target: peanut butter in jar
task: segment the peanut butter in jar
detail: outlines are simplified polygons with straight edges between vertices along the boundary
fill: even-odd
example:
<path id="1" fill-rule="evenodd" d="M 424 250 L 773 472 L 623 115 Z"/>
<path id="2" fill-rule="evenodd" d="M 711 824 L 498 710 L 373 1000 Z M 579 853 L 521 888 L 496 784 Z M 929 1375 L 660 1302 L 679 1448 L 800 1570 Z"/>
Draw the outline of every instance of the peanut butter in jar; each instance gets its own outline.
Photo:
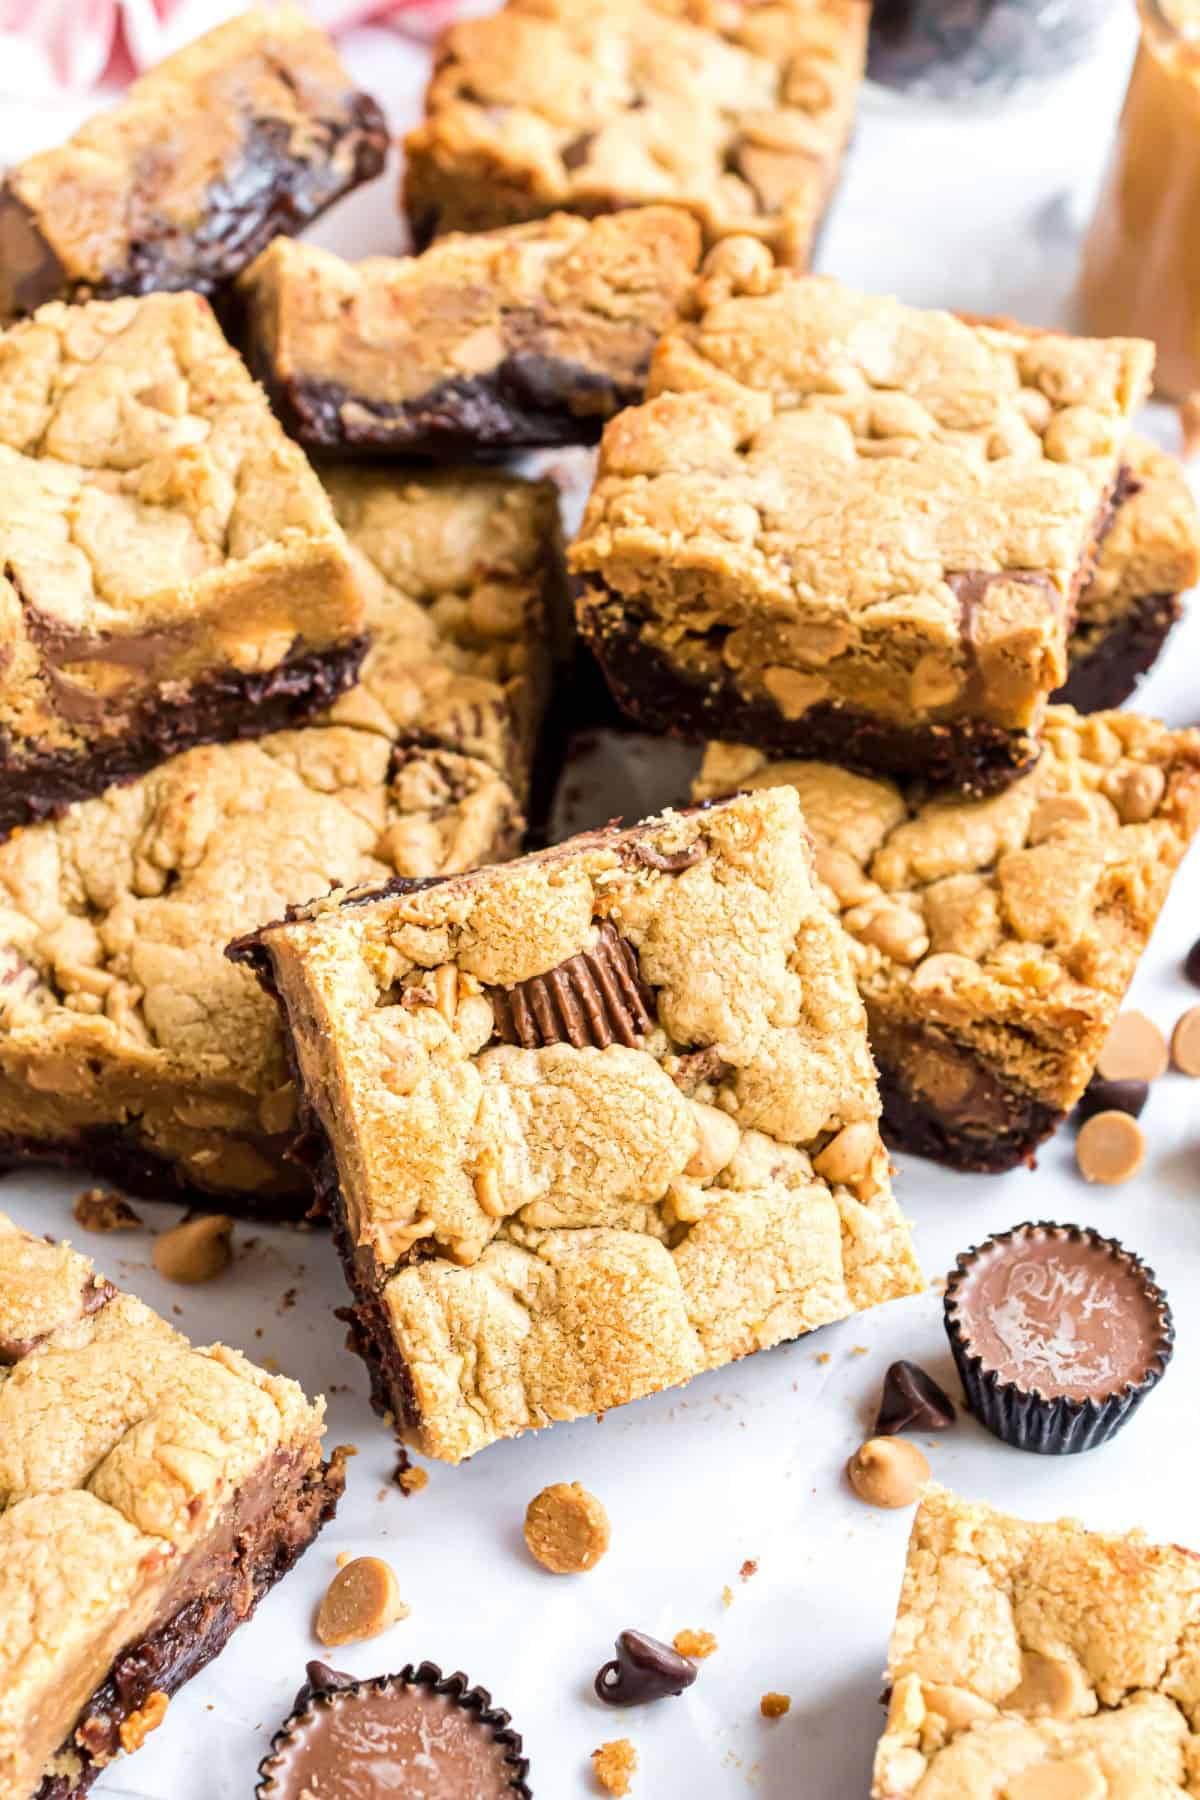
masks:
<path id="1" fill-rule="evenodd" d="M 1156 385 L 1161 393 L 1178 401 L 1200 388 L 1200 0 L 1139 0 L 1141 40 L 1120 121 L 1115 148 L 1084 248 L 1080 293 L 1085 328 L 1098 335 L 1146 336 L 1157 344 Z"/>

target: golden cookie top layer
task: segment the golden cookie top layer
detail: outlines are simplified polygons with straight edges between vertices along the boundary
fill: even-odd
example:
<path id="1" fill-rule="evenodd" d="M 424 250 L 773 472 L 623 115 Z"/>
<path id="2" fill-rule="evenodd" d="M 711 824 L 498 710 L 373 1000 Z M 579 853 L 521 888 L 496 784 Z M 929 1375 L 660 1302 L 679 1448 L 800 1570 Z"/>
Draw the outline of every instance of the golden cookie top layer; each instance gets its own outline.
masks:
<path id="1" fill-rule="evenodd" d="M 711 253 L 694 315 L 659 341 L 644 406 L 622 412 L 605 430 L 596 485 L 570 559 L 596 595 L 652 621 L 651 641 L 680 663 L 709 661 L 773 694 L 789 717 L 832 695 L 903 719 L 973 713 L 1021 729 L 1035 721 L 1038 703 L 1065 678 L 1066 643 L 1078 589 L 1087 576 L 1132 411 L 1146 392 L 1154 351 L 1144 342 L 1026 334 L 855 292 L 831 280 L 771 270 L 761 247 L 739 238 Z"/>
<path id="2" fill-rule="evenodd" d="M 1127 483 L 1132 489 L 1116 508 L 1091 580 L 1080 596 L 1073 651 L 1081 638 L 1090 638 L 1137 598 L 1181 593 L 1200 580 L 1200 524 L 1196 504 L 1179 460 L 1132 433 L 1123 452 Z"/>
<path id="3" fill-rule="evenodd" d="M 1200 1753 L 1200 1557 L 1184 1548 L 1149 1544 L 1139 1532 L 1120 1537 L 1088 1532 L 1072 1519 L 1036 1525 L 931 1488 L 916 1515 L 888 1662 L 891 1691 L 888 1721 L 876 1755 L 872 1800 L 1053 1800 L 1104 1800 L 1110 1795 L 1182 1796 L 1194 1790 Z"/>
<path id="4" fill-rule="evenodd" d="M 563 365 L 564 406 L 572 369 L 599 371 L 615 390 L 640 391 L 657 336 L 673 321 L 700 259 L 700 233 L 694 221 L 679 209 L 650 206 L 590 221 L 565 214 L 503 231 L 443 238 L 418 258 L 373 257 L 354 264 L 313 246 L 278 237 L 240 279 L 251 306 L 254 331 L 274 381 L 327 385 L 352 437 L 358 401 L 394 405 L 428 395 L 445 382 L 495 375 L 508 358 L 527 355 Z M 579 410 L 587 408 L 587 389 L 580 385 Z"/>
<path id="5" fill-rule="evenodd" d="M 8 264 L 0 289 L 14 311 L 28 309 L 22 300 L 25 254 L 34 259 L 29 278 L 39 280 L 38 257 L 46 247 L 57 262 L 58 288 L 104 289 L 107 284 L 152 273 L 156 245 L 163 241 L 167 275 L 184 244 L 182 264 L 163 285 L 181 287 L 193 260 L 201 278 L 228 228 L 241 173 L 243 208 L 255 221 L 275 164 L 322 165 L 290 198 L 293 227 L 337 194 L 375 170 L 361 165 L 368 133 L 374 168 L 382 162 L 387 137 L 376 107 L 355 90 L 330 41 L 297 5 L 272 5 L 243 14 L 187 45 L 136 80 L 118 105 L 89 119 L 67 143 L 32 156 L 9 171 L 0 192 L 0 235 Z M 35 223 L 43 245 L 35 246 L 4 211 L 4 201 L 20 203 Z M 217 212 L 198 245 L 185 242 L 204 226 L 210 207 Z M 257 162 L 253 181 L 240 166 Z"/>
<path id="6" fill-rule="evenodd" d="M 891 1196 L 872 1065 L 845 944 L 816 891 L 795 795 L 781 789 L 633 828 L 589 834 L 534 857 L 439 884 L 318 902 L 240 949 L 270 970 L 290 1019 L 306 1093 L 333 1146 L 350 1239 L 379 1271 L 391 1328 L 414 1385 L 416 1439 L 427 1452 L 457 1460 L 494 1438 L 629 1399 L 918 1285 L 907 1229 Z"/>
<path id="7" fill-rule="evenodd" d="M 447 471 L 421 475 L 357 465 L 325 469 L 321 477 L 347 537 L 371 643 L 356 686 L 336 702 L 329 715 L 335 722 L 446 745 L 482 759 L 520 784 L 526 777 L 552 660 L 564 653 L 565 606 L 557 493 L 550 482 L 530 483 L 499 474 Z"/>
<path id="8" fill-rule="evenodd" d="M 286 439 L 241 360 L 224 339 L 206 302 L 192 293 L 69 306 L 55 302 L 0 336 L 0 721 L 17 736 L 67 737 L 80 724 L 99 731 L 148 680 L 185 679 L 216 664 L 247 674 L 270 669 L 296 648 L 346 643 L 360 629 L 361 609 L 345 544 L 327 499 L 301 451 Z"/>
<path id="9" fill-rule="evenodd" d="M 508 784 L 483 763 L 445 751 L 397 752 L 390 736 L 334 724 L 184 752 L 138 781 L 73 806 L 59 821 L 31 826 L 0 847 L 0 954 L 8 977 L 0 986 L 0 1131 L 54 1142 L 90 1125 L 130 1121 L 163 1151 L 182 1158 L 198 1183 L 252 1187 L 287 1175 L 279 1157 L 295 1112 L 275 1010 L 244 971 L 230 966 L 221 952 L 230 937 L 347 877 L 373 880 L 459 871 L 502 849 L 518 827 Z"/>
<path id="10" fill-rule="evenodd" d="M 584 212 L 662 201 L 685 206 L 700 220 L 708 243 L 735 230 L 759 233 L 789 265 L 804 266 L 850 123 L 865 52 L 867 8 L 856 0 L 754 0 L 734 8 L 696 0 L 511 0 L 501 13 L 456 24 L 443 36 L 427 98 L 427 119 L 406 139 L 409 207 L 419 227 L 428 208 L 440 216 L 442 229 L 533 217 L 561 207 Z"/>
<path id="11" fill-rule="evenodd" d="M 816 847 L 816 869 L 823 892 L 849 934 L 852 960 L 873 1026 L 918 1021 L 980 1051 L 1018 1086 L 1059 1107 L 1071 1106 L 1085 1085 L 1185 849 L 1200 820 L 1200 736 L 1121 711 L 1081 717 L 1065 706 L 1047 712 L 1043 753 L 1033 771 L 994 799 L 936 800 L 818 762 L 769 762 L 759 751 L 711 744 L 693 794 L 697 799 L 785 784 L 795 789 Z"/>
<path id="12" fill-rule="evenodd" d="M 0 1800 L 27 1800 L 115 1653 L 147 1629 L 191 1550 L 202 1544 L 246 1480 L 275 1453 L 295 1451 L 314 1461 L 322 1428 L 323 1403 L 310 1404 L 292 1381 L 265 1373 L 221 1344 L 199 1351 L 136 1299 L 104 1283 L 84 1256 L 21 1232 L 0 1214 Z"/>

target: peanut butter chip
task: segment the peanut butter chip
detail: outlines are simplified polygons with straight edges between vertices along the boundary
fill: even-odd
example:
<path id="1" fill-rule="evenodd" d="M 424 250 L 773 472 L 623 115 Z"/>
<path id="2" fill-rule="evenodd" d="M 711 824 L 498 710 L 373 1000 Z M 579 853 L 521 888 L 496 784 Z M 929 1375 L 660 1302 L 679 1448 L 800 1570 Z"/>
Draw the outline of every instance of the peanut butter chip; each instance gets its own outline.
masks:
<path id="1" fill-rule="evenodd" d="M 1193 1007 L 1183 1013 L 1175 1025 L 1171 1039 L 1171 1058 L 1175 1068 L 1184 1074 L 1193 1077 L 1200 1076 L 1200 1007 Z"/>
<path id="2" fill-rule="evenodd" d="M 865 1442 L 849 1460 L 847 1471 L 850 1482 L 858 1496 L 869 1504 L 884 1508 L 899 1508 L 913 1504 L 932 1474 L 928 1460 L 916 1445 L 897 1437 L 876 1437 Z"/>
<path id="3" fill-rule="evenodd" d="M 1033 1766 L 1010 1778 L 1002 1791 L 1003 1800 L 1102 1800 L 1109 1791 L 1104 1779 L 1095 1768 L 1077 1760 Z"/>
<path id="4" fill-rule="evenodd" d="M 813 1159 L 814 1172 L 831 1184 L 851 1184 L 867 1172 L 878 1143 L 878 1134 L 874 1125 L 864 1121 L 859 1121 L 843 1128 Z"/>
<path id="5" fill-rule="evenodd" d="M 1117 1016 L 1097 1060 L 1097 1070 L 1105 1079 L 1153 1081 L 1163 1074 L 1168 1065 L 1167 1046 L 1162 1034 L 1152 1020 L 1141 1012 L 1130 1010 Z"/>
<path id="6" fill-rule="evenodd" d="M 560 1483 L 545 1488 L 528 1504 L 524 1530 L 526 1543 L 532 1556 L 548 1571 L 557 1574 L 572 1574 L 592 1569 L 608 1549 L 610 1540 L 609 1518 L 601 1502 L 578 1483 Z"/>
<path id="7" fill-rule="evenodd" d="M 354 1559 L 339 1570 L 327 1590 L 320 1607 L 316 1623 L 316 1636 L 327 1647 L 339 1646 L 378 1635 L 398 1620 L 408 1616 L 410 1609 L 401 1601 L 394 1571 L 381 1559 L 369 1556 Z"/>
<path id="8" fill-rule="evenodd" d="M 156 1238 L 153 1249 L 153 1260 L 158 1273 L 168 1280 L 186 1285 L 202 1283 L 216 1278 L 227 1270 L 232 1260 L 232 1218 L 221 1214 L 210 1214 L 186 1221 Z"/>
<path id="9" fill-rule="evenodd" d="M 1093 1115 L 1081 1128 L 1076 1141 L 1076 1156 L 1078 1167 L 1086 1180 L 1104 1185 L 1116 1185 L 1130 1178 L 1140 1166 L 1145 1152 L 1145 1137 L 1137 1120 L 1123 1111 L 1111 1110 Z"/>
<path id="10" fill-rule="evenodd" d="M 124 1719 L 119 1728 L 119 1737 L 122 1749 L 128 1753 L 140 1749 L 147 1736 L 161 1724 L 168 1710 L 169 1696 L 161 1690 L 154 1690 L 149 1695 L 143 1705 Z"/>
<path id="11" fill-rule="evenodd" d="M 1046 1715 L 1061 1720 L 1079 1717 L 1087 1709 L 1090 1691 L 1080 1668 L 1072 1661 L 1033 1650 L 1022 1652 L 1022 1673 L 1020 1683 L 1004 1701 L 1004 1709 L 1032 1716 Z"/>

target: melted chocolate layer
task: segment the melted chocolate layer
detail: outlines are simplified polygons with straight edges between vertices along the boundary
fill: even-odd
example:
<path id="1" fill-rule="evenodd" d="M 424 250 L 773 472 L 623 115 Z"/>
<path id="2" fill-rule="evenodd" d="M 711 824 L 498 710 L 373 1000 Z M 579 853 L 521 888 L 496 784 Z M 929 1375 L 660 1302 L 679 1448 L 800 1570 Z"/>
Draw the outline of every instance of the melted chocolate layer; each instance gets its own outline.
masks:
<path id="1" fill-rule="evenodd" d="M 1084 713 L 1119 707 L 1130 695 L 1140 679 L 1155 662 L 1182 610 L 1178 594 L 1160 594 L 1143 597 L 1119 617 L 1087 653 L 1072 660 L 1066 682 L 1051 697 L 1055 703 L 1067 703 Z"/>

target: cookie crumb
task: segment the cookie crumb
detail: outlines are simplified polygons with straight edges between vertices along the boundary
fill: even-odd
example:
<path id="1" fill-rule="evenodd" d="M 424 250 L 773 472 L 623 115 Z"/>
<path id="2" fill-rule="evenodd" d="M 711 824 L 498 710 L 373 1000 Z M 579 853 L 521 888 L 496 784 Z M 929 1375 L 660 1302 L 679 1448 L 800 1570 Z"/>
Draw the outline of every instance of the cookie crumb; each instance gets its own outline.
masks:
<path id="1" fill-rule="evenodd" d="M 741 1566 L 739 1572 L 740 1579 L 744 1582 L 752 1578 L 758 1571 L 759 1565 L 757 1559 L 746 1559 Z"/>
<path id="2" fill-rule="evenodd" d="M 869 1347 L 864 1345 L 856 1345 L 851 1346 L 851 1355 L 857 1357 L 864 1356 L 869 1354 Z"/>
<path id="3" fill-rule="evenodd" d="M 354 1560 L 352 1551 L 344 1550 L 337 1554 L 336 1561 L 338 1569 L 345 1567 L 350 1562 Z"/>
<path id="4" fill-rule="evenodd" d="M 420 1491 L 428 1485 L 429 1477 L 427 1471 L 422 1468 L 410 1465 L 397 1468 L 393 1477 L 395 1485 L 407 1496 Z"/>
<path id="5" fill-rule="evenodd" d="M 760 1713 L 765 1718 L 774 1719 L 784 1716 L 789 1712 L 791 1704 L 791 1696 L 769 1690 L 760 1699 Z"/>
<path id="6" fill-rule="evenodd" d="M 154 1690 L 148 1696 L 142 1706 L 127 1716 L 121 1723 L 118 1734 L 122 1749 L 128 1753 L 140 1749 L 147 1736 L 161 1724 L 168 1710 L 169 1697 L 164 1691 Z"/>
<path id="7" fill-rule="evenodd" d="M 73 1212 L 76 1223 L 83 1229 L 98 1233 L 103 1233 L 140 1228 L 143 1223 L 141 1218 L 118 1192 L 96 1186 L 81 1192 L 74 1201 Z"/>
<path id="8" fill-rule="evenodd" d="M 712 1655 L 719 1648 L 718 1641 L 714 1634 L 705 1630 L 694 1630 L 686 1628 L 676 1633 L 672 1644 L 678 1653 L 693 1660 L 702 1660 Z"/>
<path id="9" fill-rule="evenodd" d="M 232 1261 L 232 1242 L 233 1220 L 225 1214 L 210 1214 L 187 1220 L 157 1237 L 153 1249 L 153 1261 L 158 1273 L 166 1279 L 179 1284 L 192 1285 L 216 1279 L 228 1269 Z"/>
<path id="10" fill-rule="evenodd" d="M 368 1556 L 351 1559 L 344 1564 L 331 1582 L 321 1603 L 315 1626 L 317 1638 L 327 1647 L 339 1646 L 378 1635 L 398 1620 L 408 1616 L 411 1609 L 401 1601 L 394 1570 L 380 1558 Z"/>
<path id="11" fill-rule="evenodd" d="M 827 1352 L 822 1352 L 817 1354 L 815 1360 L 819 1366 L 826 1366 L 831 1360 L 831 1353 Z"/>
<path id="12" fill-rule="evenodd" d="M 577 1482 L 555 1484 L 544 1489 L 530 1502 L 526 1512 L 524 1535 L 529 1552 L 541 1566 L 554 1574 L 572 1574 L 586 1571 L 595 1566 L 610 1546 L 610 1527 L 607 1514 L 601 1502 Z"/>
<path id="13" fill-rule="evenodd" d="M 723 1603 L 727 1608 L 732 1606 L 734 1598 L 733 1588 L 727 1584 L 722 1587 L 722 1597 Z"/>
<path id="14" fill-rule="evenodd" d="M 631 1792 L 631 1779 L 638 1766 L 637 1752 L 631 1741 L 623 1738 L 605 1743 L 592 1752 L 593 1774 L 598 1785 L 619 1800 Z"/>

